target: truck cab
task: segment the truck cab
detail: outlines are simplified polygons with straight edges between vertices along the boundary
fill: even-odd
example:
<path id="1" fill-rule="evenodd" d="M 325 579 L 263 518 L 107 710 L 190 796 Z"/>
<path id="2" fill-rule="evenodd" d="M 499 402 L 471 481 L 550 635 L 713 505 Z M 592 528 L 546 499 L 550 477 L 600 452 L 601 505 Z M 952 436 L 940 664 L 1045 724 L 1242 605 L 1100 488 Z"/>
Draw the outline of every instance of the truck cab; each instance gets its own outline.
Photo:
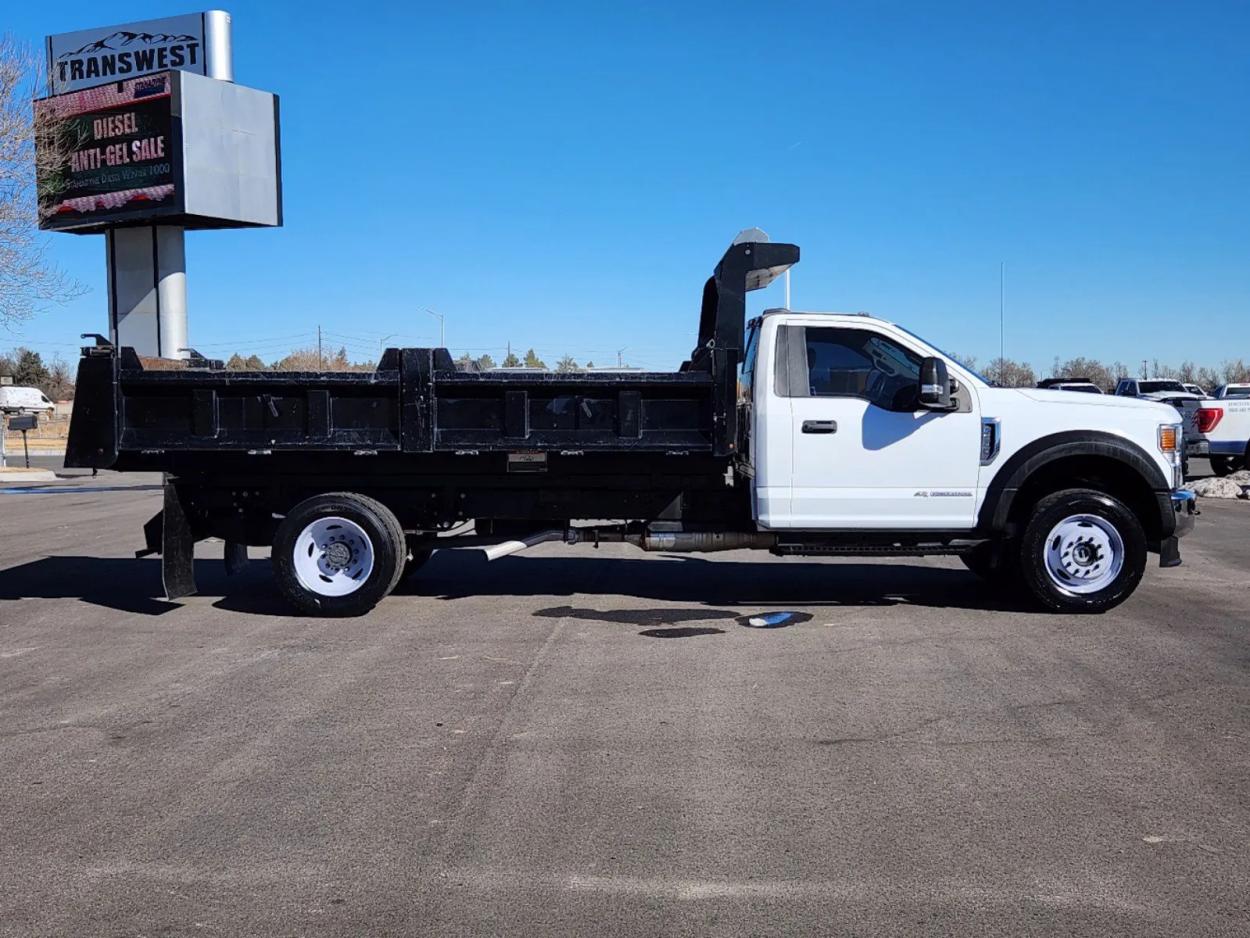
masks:
<path id="1" fill-rule="evenodd" d="M 1172 494 L 1183 484 L 1181 418 L 1172 406 L 1147 400 L 1101 395 L 1077 395 L 1059 390 L 998 388 L 902 326 L 872 316 L 770 310 L 749 325 L 740 394 L 749 416 L 753 518 L 763 531 L 840 532 L 854 538 L 881 531 L 901 545 L 921 543 L 925 531 L 953 544 L 960 536 L 988 538 L 962 556 L 986 574 L 1012 567 L 1040 509 L 1054 520 L 1038 543 L 1055 543 L 1032 558 L 1041 569 L 1035 586 L 1061 586 L 1056 602 L 1090 604 L 1130 561 L 1124 518 L 1133 515 L 1144 547 L 1160 551 L 1166 564 L 1174 560 L 1175 539 L 1191 525 L 1188 496 Z M 938 373 L 944 387 L 925 389 Z"/>

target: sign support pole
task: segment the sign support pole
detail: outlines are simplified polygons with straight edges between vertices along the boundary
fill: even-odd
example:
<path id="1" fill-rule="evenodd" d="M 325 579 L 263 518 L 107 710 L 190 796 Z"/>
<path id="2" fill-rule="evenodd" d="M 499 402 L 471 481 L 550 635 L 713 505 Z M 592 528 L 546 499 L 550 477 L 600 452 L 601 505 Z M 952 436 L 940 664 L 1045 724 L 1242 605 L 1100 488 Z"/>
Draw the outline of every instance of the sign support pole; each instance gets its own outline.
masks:
<path id="1" fill-rule="evenodd" d="M 133 228 L 116 228 L 106 232 L 105 241 L 108 274 L 110 339 L 116 346 L 132 346 L 141 356 L 179 359 L 187 356 L 181 349 L 188 347 L 185 251 L 185 229 L 174 226 L 148 226 Z"/>

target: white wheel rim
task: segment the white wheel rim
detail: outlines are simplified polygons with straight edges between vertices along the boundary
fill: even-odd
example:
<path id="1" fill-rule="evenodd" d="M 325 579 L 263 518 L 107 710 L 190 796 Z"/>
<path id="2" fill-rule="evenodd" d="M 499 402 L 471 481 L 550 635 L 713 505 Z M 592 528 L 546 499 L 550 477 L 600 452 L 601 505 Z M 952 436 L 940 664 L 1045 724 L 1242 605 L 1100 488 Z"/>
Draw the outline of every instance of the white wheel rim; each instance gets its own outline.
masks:
<path id="1" fill-rule="evenodd" d="M 374 567 L 374 548 L 369 537 L 361 526 L 345 518 L 332 516 L 319 519 L 307 525 L 296 539 L 293 551 L 293 565 L 298 579 L 305 588 L 321 596 L 334 597 L 349 595 L 365 584 Z"/>
<path id="2" fill-rule="evenodd" d="M 1066 517 L 1051 529 L 1045 545 L 1045 565 L 1047 574 L 1055 585 L 1066 594 L 1084 595 L 1100 591 L 1112 583 L 1123 569 L 1125 551 L 1122 537 L 1111 522 L 1096 515 L 1081 514 Z"/>

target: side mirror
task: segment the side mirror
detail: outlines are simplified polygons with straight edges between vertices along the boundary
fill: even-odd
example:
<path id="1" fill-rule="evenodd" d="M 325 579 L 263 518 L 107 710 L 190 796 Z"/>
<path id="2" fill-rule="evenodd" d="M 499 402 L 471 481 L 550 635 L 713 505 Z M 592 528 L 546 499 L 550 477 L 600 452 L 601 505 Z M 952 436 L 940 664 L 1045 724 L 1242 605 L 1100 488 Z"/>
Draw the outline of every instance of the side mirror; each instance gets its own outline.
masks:
<path id="1" fill-rule="evenodd" d="M 933 410 L 951 410 L 951 400 L 950 381 L 945 361 L 936 357 L 927 357 L 922 360 L 919 381 L 919 403 L 921 407 Z"/>

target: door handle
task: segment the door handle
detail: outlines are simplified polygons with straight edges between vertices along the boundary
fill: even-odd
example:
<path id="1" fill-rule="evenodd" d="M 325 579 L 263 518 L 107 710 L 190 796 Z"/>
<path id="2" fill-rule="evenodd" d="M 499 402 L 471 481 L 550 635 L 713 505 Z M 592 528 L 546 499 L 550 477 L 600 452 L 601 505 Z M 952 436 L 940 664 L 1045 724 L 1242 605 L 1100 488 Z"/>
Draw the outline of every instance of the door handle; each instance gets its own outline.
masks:
<path id="1" fill-rule="evenodd" d="M 837 422 L 833 420 L 804 420 L 801 429 L 803 433 L 814 434 L 825 434 L 837 432 Z"/>

